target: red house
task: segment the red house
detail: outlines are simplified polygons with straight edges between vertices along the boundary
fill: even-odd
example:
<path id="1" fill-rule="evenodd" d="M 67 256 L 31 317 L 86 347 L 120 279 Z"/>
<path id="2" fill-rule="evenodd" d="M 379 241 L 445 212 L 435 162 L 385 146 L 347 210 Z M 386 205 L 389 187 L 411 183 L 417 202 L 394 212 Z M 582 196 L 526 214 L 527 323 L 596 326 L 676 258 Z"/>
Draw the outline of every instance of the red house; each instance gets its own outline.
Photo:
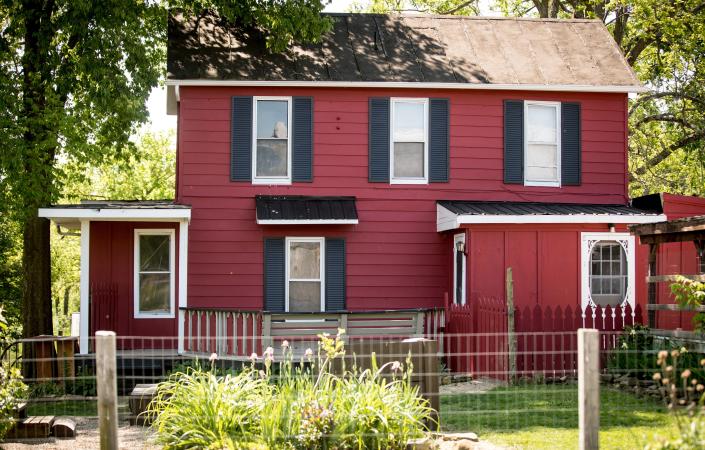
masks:
<path id="1" fill-rule="evenodd" d="M 176 14 L 169 21 L 168 72 L 169 112 L 178 115 L 177 184 L 174 202 L 129 202 L 89 203 L 40 209 L 40 215 L 81 231 L 81 351 L 89 351 L 88 336 L 99 328 L 112 328 L 123 336 L 174 336 L 178 351 L 246 355 L 260 347 L 256 339 L 310 335 L 342 326 L 352 335 L 413 335 L 437 332 L 445 297 L 460 305 L 485 296 L 503 296 L 506 267 L 513 267 L 515 305 L 610 306 L 643 303 L 644 252 L 627 232 L 627 225 L 666 220 L 664 213 L 632 206 L 627 191 L 627 94 L 644 90 L 601 21 L 350 14 L 330 14 L 334 27 L 317 45 L 294 46 L 284 54 L 270 54 L 257 31 L 237 29 L 208 14 L 189 18 Z"/>

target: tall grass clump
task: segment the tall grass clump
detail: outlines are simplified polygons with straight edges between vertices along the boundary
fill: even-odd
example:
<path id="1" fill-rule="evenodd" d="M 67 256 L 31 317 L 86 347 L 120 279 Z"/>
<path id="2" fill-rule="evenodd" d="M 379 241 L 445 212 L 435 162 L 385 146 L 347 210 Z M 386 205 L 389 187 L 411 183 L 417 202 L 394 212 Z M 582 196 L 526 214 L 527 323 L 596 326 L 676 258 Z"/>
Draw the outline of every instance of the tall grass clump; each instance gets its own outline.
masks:
<path id="1" fill-rule="evenodd" d="M 334 338 L 321 334 L 317 354 L 309 349 L 299 362 L 294 363 L 288 343 L 283 341 L 280 357 L 276 357 L 273 348 L 267 348 L 261 358 L 252 354 L 252 364 L 237 375 L 217 376 L 213 360 L 208 371 L 196 368 L 172 375 L 169 380 L 159 385 L 158 394 L 147 412 L 152 415 L 158 440 L 167 448 L 180 449 L 191 448 L 331 449 L 404 449 L 408 440 L 423 436 L 432 422 L 434 411 L 410 381 L 412 368 L 408 357 L 406 363 L 392 362 L 379 367 L 373 353 L 369 369 L 362 370 L 353 365 L 346 369 L 342 330 Z"/>

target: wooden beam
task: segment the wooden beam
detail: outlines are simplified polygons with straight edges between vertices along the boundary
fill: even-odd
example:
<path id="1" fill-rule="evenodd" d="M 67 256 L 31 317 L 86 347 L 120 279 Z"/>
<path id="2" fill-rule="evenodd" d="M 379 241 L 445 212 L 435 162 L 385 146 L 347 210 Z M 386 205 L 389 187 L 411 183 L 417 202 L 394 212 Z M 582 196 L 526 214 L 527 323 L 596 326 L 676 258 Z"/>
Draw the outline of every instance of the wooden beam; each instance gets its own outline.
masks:
<path id="1" fill-rule="evenodd" d="M 657 270 L 657 265 L 658 243 L 652 243 L 649 245 L 648 268 L 648 273 L 649 277 L 656 276 Z M 647 284 L 647 306 L 652 305 L 657 303 L 657 286 L 654 284 Z M 656 315 L 655 311 L 648 311 L 647 307 L 647 319 L 649 328 L 654 328 L 656 325 Z"/>
<path id="2" fill-rule="evenodd" d="M 646 276 L 646 282 L 649 283 L 674 282 L 678 281 L 678 278 L 681 277 L 691 280 L 701 282 L 705 282 L 705 274 L 685 275 L 668 275 Z"/>
<path id="3" fill-rule="evenodd" d="M 696 232 L 673 233 L 669 234 L 659 234 L 639 235 L 640 242 L 643 244 L 662 243 L 677 242 L 685 242 L 703 240 L 705 239 L 705 231 L 698 231 Z"/>
<path id="4" fill-rule="evenodd" d="M 705 312 L 705 306 L 688 307 L 686 306 L 682 307 L 677 304 L 657 304 L 653 305 L 647 305 L 647 311 L 663 311 L 686 312 Z"/>
<path id="5" fill-rule="evenodd" d="M 664 222 L 634 225 L 629 228 L 636 236 L 676 233 L 681 233 L 699 231 L 705 231 L 705 216 L 696 216 Z"/>

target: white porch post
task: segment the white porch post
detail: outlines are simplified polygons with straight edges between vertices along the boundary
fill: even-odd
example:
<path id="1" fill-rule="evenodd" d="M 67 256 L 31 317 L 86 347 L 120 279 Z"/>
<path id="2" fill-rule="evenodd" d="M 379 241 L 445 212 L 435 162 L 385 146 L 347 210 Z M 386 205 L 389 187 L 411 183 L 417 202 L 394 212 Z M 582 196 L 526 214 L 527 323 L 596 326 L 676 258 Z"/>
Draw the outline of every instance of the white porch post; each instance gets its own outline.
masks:
<path id="1" fill-rule="evenodd" d="M 187 307 L 187 281 L 188 241 L 188 220 L 183 220 L 179 222 L 179 262 L 178 271 L 179 281 L 178 312 L 177 316 L 178 324 L 178 353 L 184 353 L 184 327 L 185 311 L 181 309 Z"/>
<path id="2" fill-rule="evenodd" d="M 81 220 L 81 245 L 80 266 L 80 311 L 79 354 L 87 354 L 89 351 L 89 331 L 90 309 L 89 300 L 90 296 L 89 271 L 89 256 L 90 234 L 90 220 Z"/>

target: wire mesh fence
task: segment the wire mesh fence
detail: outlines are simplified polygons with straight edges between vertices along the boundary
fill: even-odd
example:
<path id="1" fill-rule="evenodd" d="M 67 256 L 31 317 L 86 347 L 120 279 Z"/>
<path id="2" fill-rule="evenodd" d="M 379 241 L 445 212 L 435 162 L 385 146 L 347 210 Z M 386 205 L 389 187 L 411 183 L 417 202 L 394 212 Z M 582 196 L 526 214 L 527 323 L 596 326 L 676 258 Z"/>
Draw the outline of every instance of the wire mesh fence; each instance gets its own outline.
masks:
<path id="1" fill-rule="evenodd" d="M 401 338 L 377 337 L 346 338 L 347 357 L 338 359 L 337 371 L 386 366 L 388 378 L 394 376 L 391 367 L 395 361 L 413 366 L 412 381 L 437 412 L 441 431 L 449 432 L 472 432 L 491 445 L 518 448 L 576 448 L 578 432 L 578 353 L 576 331 L 540 332 L 502 332 L 444 334 L 432 345 L 419 338 L 402 343 Z M 667 386 L 653 376 L 664 369 L 658 363 L 660 351 L 678 351 L 679 360 L 674 377 L 679 377 L 687 368 L 692 372 L 689 381 L 705 379 L 700 361 L 705 357 L 705 341 L 656 335 L 644 327 L 637 326 L 615 331 L 601 331 L 600 336 L 600 438 L 602 448 L 642 448 L 657 436 L 675 436 L 677 418 L 669 411 L 668 403 L 673 401 Z M 227 347 L 228 343 L 216 343 L 208 348 L 216 351 L 217 359 L 211 360 L 211 353 L 178 352 L 178 341 L 170 338 L 118 337 L 117 371 L 120 420 L 134 423 L 145 402 L 129 396 L 137 386 L 158 383 L 172 374 L 197 366 L 216 369 L 220 374 L 237 373 L 244 367 L 264 368 L 263 354 L 269 344 L 274 346 L 271 383 L 276 384 L 280 375 L 277 368 L 287 352 L 295 365 L 310 366 L 319 351 L 315 334 L 304 338 L 278 339 L 266 338 L 252 346 L 259 351 L 254 360 L 248 355 L 217 355 L 217 349 Z M 25 416 L 96 417 L 96 362 L 94 353 L 78 354 L 76 341 L 67 339 L 38 338 L 15 342 L 3 352 L 4 363 L 23 369 L 29 389 Z M 685 398 L 689 392 L 684 388 L 678 395 Z M 700 395 L 692 389 L 691 398 Z"/>

